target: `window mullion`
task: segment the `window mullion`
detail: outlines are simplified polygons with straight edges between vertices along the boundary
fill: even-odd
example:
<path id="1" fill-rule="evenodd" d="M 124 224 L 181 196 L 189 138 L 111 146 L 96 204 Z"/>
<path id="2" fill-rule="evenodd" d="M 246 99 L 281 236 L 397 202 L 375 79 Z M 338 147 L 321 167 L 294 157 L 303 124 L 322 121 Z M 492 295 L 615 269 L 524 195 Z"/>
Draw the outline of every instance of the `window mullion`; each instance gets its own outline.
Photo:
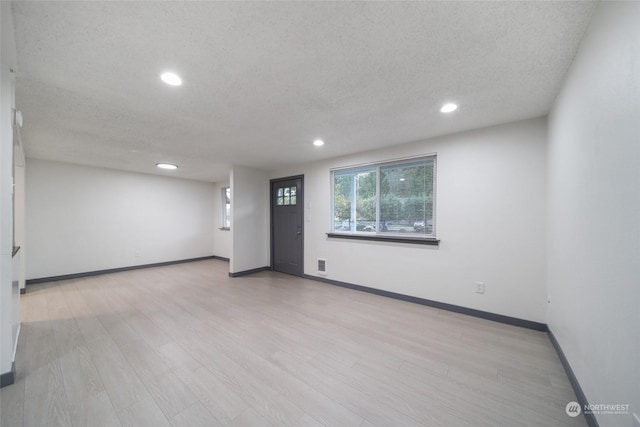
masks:
<path id="1" fill-rule="evenodd" d="M 381 175 L 380 170 L 380 166 L 376 166 L 376 208 L 375 227 L 374 229 L 376 234 L 379 234 L 380 230 L 379 231 L 380 225 L 380 202 L 381 196 L 380 192 L 381 190 L 380 179 Z"/>
<path id="2" fill-rule="evenodd" d="M 352 184 L 351 205 L 350 222 L 349 224 L 351 232 L 356 232 L 357 218 L 357 188 L 358 178 L 357 174 L 354 174 L 352 180 L 353 178 Z"/>

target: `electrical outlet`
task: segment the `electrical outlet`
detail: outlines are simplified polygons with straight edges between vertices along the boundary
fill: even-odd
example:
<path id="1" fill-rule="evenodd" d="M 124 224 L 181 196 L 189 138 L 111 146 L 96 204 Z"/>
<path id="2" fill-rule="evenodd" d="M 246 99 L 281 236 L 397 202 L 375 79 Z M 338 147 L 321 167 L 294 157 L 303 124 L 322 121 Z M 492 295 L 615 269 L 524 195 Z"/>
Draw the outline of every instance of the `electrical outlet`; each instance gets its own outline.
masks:
<path id="1" fill-rule="evenodd" d="M 476 282 L 475 285 L 475 292 L 477 293 L 484 294 L 485 290 L 485 286 L 484 282 Z"/>

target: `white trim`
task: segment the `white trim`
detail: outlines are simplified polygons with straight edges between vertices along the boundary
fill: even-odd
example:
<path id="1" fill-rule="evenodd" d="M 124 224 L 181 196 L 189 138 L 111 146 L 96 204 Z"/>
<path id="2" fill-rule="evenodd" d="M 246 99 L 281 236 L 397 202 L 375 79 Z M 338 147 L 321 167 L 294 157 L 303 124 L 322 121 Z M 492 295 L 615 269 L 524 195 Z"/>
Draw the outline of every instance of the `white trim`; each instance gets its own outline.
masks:
<path id="1" fill-rule="evenodd" d="M 391 164 L 404 162 L 410 160 L 430 157 L 437 158 L 437 152 L 428 153 L 397 158 L 385 160 L 368 162 L 364 163 L 348 165 L 341 166 L 330 168 L 330 172 L 341 171 L 339 170 L 349 169 L 362 168 L 370 166 L 386 166 Z"/>
<path id="2" fill-rule="evenodd" d="M 437 158 L 434 154 L 433 173 L 433 177 L 432 200 L 432 234 L 433 238 L 436 238 L 436 222 L 437 214 L 436 216 L 437 209 L 436 211 L 437 199 L 437 165 L 438 163 Z"/>

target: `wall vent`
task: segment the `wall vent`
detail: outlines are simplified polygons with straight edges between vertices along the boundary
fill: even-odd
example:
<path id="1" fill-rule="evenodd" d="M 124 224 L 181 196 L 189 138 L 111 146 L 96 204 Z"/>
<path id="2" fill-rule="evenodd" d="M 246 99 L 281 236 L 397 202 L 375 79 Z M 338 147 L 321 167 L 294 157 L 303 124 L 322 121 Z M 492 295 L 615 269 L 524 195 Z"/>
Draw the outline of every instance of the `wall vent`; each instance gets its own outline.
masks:
<path id="1" fill-rule="evenodd" d="M 317 268 L 318 272 L 326 272 L 326 259 L 318 259 L 317 262 Z"/>

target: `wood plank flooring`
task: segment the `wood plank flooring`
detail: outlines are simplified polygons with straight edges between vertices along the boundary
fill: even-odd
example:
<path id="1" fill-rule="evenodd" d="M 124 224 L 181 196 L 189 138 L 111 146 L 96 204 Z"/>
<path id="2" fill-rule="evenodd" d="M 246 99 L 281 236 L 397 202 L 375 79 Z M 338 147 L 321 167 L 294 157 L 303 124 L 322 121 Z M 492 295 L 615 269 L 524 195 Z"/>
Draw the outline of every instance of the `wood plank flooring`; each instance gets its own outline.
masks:
<path id="1" fill-rule="evenodd" d="M 17 382 L 0 390 L 0 423 L 1 427 L 69 426 L 73 427 L 124 426 L 354 426 L 358 427 L 387 426 L 586 426 L 584 417 L 570 418 L 565 413 L 565 405 L 576 398 L 546 334 L 271 272 L 230 279 L 227 275 L 228 264 L 216 259 L 29 286 L 22 300 L 23 323 L 17 358 Z"/>

